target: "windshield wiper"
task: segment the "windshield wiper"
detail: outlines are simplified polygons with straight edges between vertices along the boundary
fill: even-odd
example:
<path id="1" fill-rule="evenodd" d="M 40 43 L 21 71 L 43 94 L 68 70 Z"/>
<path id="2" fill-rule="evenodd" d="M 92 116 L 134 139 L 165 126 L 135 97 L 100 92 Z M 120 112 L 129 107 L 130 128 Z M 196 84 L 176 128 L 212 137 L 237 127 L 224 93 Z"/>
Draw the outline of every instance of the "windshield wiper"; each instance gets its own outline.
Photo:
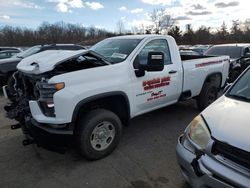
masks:
<path id="1" fill-rule="evenodd" d="M 242 95 L 232 94 L 228 94 L 227 96 L 232 98 L 244 101 L 250 102 L 250 98 Z"/>

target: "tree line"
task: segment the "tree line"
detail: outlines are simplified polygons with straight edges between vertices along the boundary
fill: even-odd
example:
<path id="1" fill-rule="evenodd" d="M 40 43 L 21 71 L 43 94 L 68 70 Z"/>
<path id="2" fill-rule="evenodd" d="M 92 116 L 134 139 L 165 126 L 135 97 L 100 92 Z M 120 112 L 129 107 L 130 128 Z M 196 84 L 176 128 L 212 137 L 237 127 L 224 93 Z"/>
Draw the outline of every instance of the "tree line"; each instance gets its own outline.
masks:
<path id="1" fill-rule="evenodd" d="M 104 29 L 100 29 L 93 26 L 89 27 L 84 27 L 79 24 L 74 24 L 59 22 L 52 24 L 44 22 L 36 29 L 32 29 L 19 27 L 5 26 L 0 29 L 0 46 L 31 46 L 39 44 L 63 43 L 71 43 L 85 45 L 91 45 L 105 38 L 109 37 L 114 36 L 114 33 L 107 31 Z"/>
<path id="2" fill-rule="evenodd" d="M 202 26 L 200 26 L 197 30 L 193 30 L 191 25 L 186 25 L 186 31 L 181 31 L 180 27 L 176 26 L 171 27 L 168 32 L 169 35 L 173 36 L 176 40 L 178 44 L 194 45 L 195 44 L 213 44 L 234 43 L 245 43 L 250 42 L 250 20 L 246 20 L 245 22 L 240 22 L 239 20 L 236 20 L 232 21 L 232 27 L 228 29 L 224 22 L 223 23 L 220 28 L 214 31 L 215 30 L 212 31 L 210 27 Z"/>

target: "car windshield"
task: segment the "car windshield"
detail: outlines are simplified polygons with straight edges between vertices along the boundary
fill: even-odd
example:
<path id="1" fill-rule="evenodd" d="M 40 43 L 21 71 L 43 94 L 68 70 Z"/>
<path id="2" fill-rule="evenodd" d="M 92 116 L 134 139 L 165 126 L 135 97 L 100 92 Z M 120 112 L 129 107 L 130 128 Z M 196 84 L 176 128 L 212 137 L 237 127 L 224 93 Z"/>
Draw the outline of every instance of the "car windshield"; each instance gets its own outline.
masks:
<path id="1" fill-rule="evenodd" d="M 216 46 L 212 47 L 206 51 L 205 55 L 216 55 L 214 56 L 227 55 L 231 57 L 229 58 L 240 58 L 241 56 L 242 51 L 242 47 L 234 46 Z"/>
<path id="2" fill-rule="evenodd" d="M 248 70 L 234 85 L 226 95 L 226 96 L 240 100 L 247 101 L 245 102 L 250 102 L 250 69 L 248 69 Z"/>
<path id="3" fill-rule="evenodd" d="M 107 39 L 98 43 L 89 49 L 101 55 L 108 61 L 111 63 L 118 63 L 124 61 L 136 47 L 139 43 L 140 43 L 141 39 Z"/>
<path id="4" fill-rule="evenodd" d="M 23 58 L 27 57 L 36 53 L 40 50 L 40 47 L 39 46 L 36 46 L 32 47 L 24 51 L 17 54 L 16 53 L 16 57 Z"/>

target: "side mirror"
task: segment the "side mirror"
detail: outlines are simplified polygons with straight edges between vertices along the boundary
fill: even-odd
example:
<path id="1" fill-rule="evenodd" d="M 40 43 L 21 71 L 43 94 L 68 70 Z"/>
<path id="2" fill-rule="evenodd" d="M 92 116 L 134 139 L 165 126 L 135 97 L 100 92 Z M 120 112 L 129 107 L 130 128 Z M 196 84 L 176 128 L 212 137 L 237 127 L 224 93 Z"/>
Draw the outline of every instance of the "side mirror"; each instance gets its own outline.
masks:
<path id="1" fill-rule="evenodd" d="M 150 52 L 148 53 L 147 64 L 145 65 L 141 65 L 140 63 L 139 68 L 140 69 L 151 72 L 156 71 L 162 71 L 164 68 L 164 53 L 160 52 Z"/>
<path id="2" fill-rule="evenodd" d="M 227 84 L 223 90 L 223 93 L 226 93 L 232 85 L 232 83 L 227 83 Z"/>
<path id="3" fill-rule="evenodd" d="M 151 72 L 156 71 L 162 71 L 164 68 L 164 53 L 160 52 L 149 52 L 148 55 L 146 64 L 143 64 L 140 61 L 139 56 L 137 56 L 134 62 L 135 73 L 137 77 L 141 77 L 145 75 L 145 71 Z M 145 61 L 143 62 L 145 63 Z"/>

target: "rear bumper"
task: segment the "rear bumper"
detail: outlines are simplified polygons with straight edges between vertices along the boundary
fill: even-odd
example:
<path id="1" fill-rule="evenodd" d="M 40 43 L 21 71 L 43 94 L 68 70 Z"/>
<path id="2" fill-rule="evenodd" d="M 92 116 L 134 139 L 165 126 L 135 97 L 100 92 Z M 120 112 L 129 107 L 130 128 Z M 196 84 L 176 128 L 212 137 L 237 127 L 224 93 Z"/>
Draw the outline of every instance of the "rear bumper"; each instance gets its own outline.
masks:
<path id="1" fill-rule="evenodd" d="M 249 187 L 250 183 L 250 179 L 242 173 L 232 168 L 213 158 L 205 154 L 198 159 L 196 155 L 185 148 L 180 141 L 182 137 L 180 137 L 176 149 L 177 159 L 179 164 L 181 168 L 181 172 L 186 180 L 191 186 L 195 188 L 216 187 L 224 188 L 241 187 Z"/>
<path id="2" fill-rule="evenodd" d="M 24 124 L 26 125 L 22 125 L 22 129 L 25 136 L 27 140 L 31 140 L 30 141 L 35 143 L 39 146 L 52 151 L 56 151 L 60 152 L 66 149 L 73 137 L 73 130 L 72 126 L 68 125 L 61 125 L 61 126 L 54 125 L 54 127 L 50 127 L 49 125 L 39 123 L 32 118 L 28 119 L 27 117 Z M 57 128 L 55 128 L 55 126 L 57 126 Z"/>

